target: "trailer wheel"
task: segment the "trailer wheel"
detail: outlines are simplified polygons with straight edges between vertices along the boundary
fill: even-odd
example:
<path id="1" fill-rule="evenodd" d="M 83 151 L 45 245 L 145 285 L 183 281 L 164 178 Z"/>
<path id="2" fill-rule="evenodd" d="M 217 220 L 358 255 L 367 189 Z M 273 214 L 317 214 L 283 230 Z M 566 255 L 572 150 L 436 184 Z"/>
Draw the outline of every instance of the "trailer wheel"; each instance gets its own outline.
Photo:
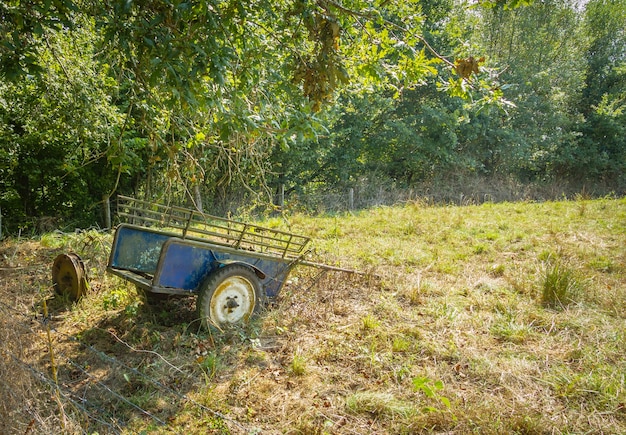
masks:
<path id="1" fill-rule="evenodd" d="M 209 276 L 202 285 L 196 304 L 196 311 L 203 327 L 207 329 L 212 325 L 219 327 L 248 321 L 250 317 L 261 306 L 262 290 L 260 280 L 252 269 L 241 264 L 232 264 L 220 268 Z"/>
<path id="2" fill-rule="evenodd" d="M 87 291 L 88 285 L 86 272 L 84 264 L 82 260 L 77 254 L 71 253 L 67 254 L 60 254 L 55 258 L 52 269 L 52 279 L 55 291 L 60 295 L 67 296 L 72 301 L 78 301 Z"/>

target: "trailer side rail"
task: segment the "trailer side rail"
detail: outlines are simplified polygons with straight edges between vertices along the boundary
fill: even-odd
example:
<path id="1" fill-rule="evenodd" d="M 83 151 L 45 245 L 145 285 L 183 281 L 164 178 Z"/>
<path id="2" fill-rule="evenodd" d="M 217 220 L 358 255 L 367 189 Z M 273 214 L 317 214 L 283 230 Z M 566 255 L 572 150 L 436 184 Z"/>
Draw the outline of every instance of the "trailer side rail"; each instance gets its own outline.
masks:
<path id="1" fill-rule="evenodd" d="M 117 199 L 117 215 L 129 223 L 137 225 L 166 228 L 183 239 L 204 241 L 208 240 L 212 243 L 233 248 L 273 254 L 285 258 L 298 258 L 302 256 L 310 238 L 284 231 L 241 222 L 211 215 L 199 211 L 176 206 L 169 206 L 120 195 Z"/>

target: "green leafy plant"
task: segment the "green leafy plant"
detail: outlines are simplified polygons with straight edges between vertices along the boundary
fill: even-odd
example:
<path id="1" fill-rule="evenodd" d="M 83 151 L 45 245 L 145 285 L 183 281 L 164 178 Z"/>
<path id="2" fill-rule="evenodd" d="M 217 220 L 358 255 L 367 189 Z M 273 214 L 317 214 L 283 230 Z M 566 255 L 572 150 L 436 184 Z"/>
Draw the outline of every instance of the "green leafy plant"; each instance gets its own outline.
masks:
<path id="1" fill-rule="evenodd" d="M 451 407 L 450 399 L 438 393 L 444 389 L 444 383 L 440 380 L 433 380 L 427 377 L 415 377 L 412 381 L 415 391 L 421 391 L 429 398 L 441 403 L 448 411 Z M 422 409 L 427 412 L 436 412 L 441 410 L 439 408 L 432 406 L 427 406 Z"/>
<path id="2" fill-rule="evenodd" d="M 115 289 L 102 297 L 103 308 L 105 311 L 117 309 L 128 301 L 129 297 L 127 292 L 123 289 Z"/>
<path id="3" fill-rule="evenodd" d="M 198 362 L 200 367 L 204 372 L 210 378 L 214 376 L 218 368 L 219 360 L 218 355 L 214 352 L 208 352 L 207 354 L 198 358 Z"/>

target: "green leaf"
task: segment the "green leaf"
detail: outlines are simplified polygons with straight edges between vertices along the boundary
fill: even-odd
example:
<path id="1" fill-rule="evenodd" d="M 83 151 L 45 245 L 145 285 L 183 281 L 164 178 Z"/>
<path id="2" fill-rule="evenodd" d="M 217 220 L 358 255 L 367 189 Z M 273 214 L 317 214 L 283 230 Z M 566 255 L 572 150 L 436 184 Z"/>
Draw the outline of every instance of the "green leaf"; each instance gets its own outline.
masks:
<path id="1" fill-rule="evenodd" d="M 446 397 L 440 396 L 439 399 L 446 408 L 451 408 L 451 404 L 449 399 Z"/>

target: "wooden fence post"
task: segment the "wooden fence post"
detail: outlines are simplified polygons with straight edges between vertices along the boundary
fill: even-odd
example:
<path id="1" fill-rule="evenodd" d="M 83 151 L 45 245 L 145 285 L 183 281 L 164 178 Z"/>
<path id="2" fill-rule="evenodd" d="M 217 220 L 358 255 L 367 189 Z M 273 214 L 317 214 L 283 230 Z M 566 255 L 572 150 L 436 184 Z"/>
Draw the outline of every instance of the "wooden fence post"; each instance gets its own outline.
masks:
<path id="1" fill-rule="evenodd" d="M 105 229 L 110 229 L 112 225 L 111 220 L 110 199 L 109 196 L 105 194 L 103 197 L 103 202 L 105 222 Z"/>
<path id="2" fill-rule="evenodd" d="M 348 200 L 349 198 L 348 204 L 348 208 L 351 212 L 354 208 L 354 188 L 351 187 L 349 190 L 348 195 Z"/>
<path id="3" fill-rule="evenodd" d="M 194 187 L 194 203 L 195 207 L 198 211 L 202 213 L 204 212 L 203 207 L 202 197 L 201 195 L 200 188 L 199 184 L 195 184 Z"/>
<path id="4" fill-rule="evenodd" d="M 280 183 L 279 188 L 278 196 L 277 200 L 278 204 L 277 204 L 281 209 L 284 207 L 285 191 L 285 185 Z"/>

